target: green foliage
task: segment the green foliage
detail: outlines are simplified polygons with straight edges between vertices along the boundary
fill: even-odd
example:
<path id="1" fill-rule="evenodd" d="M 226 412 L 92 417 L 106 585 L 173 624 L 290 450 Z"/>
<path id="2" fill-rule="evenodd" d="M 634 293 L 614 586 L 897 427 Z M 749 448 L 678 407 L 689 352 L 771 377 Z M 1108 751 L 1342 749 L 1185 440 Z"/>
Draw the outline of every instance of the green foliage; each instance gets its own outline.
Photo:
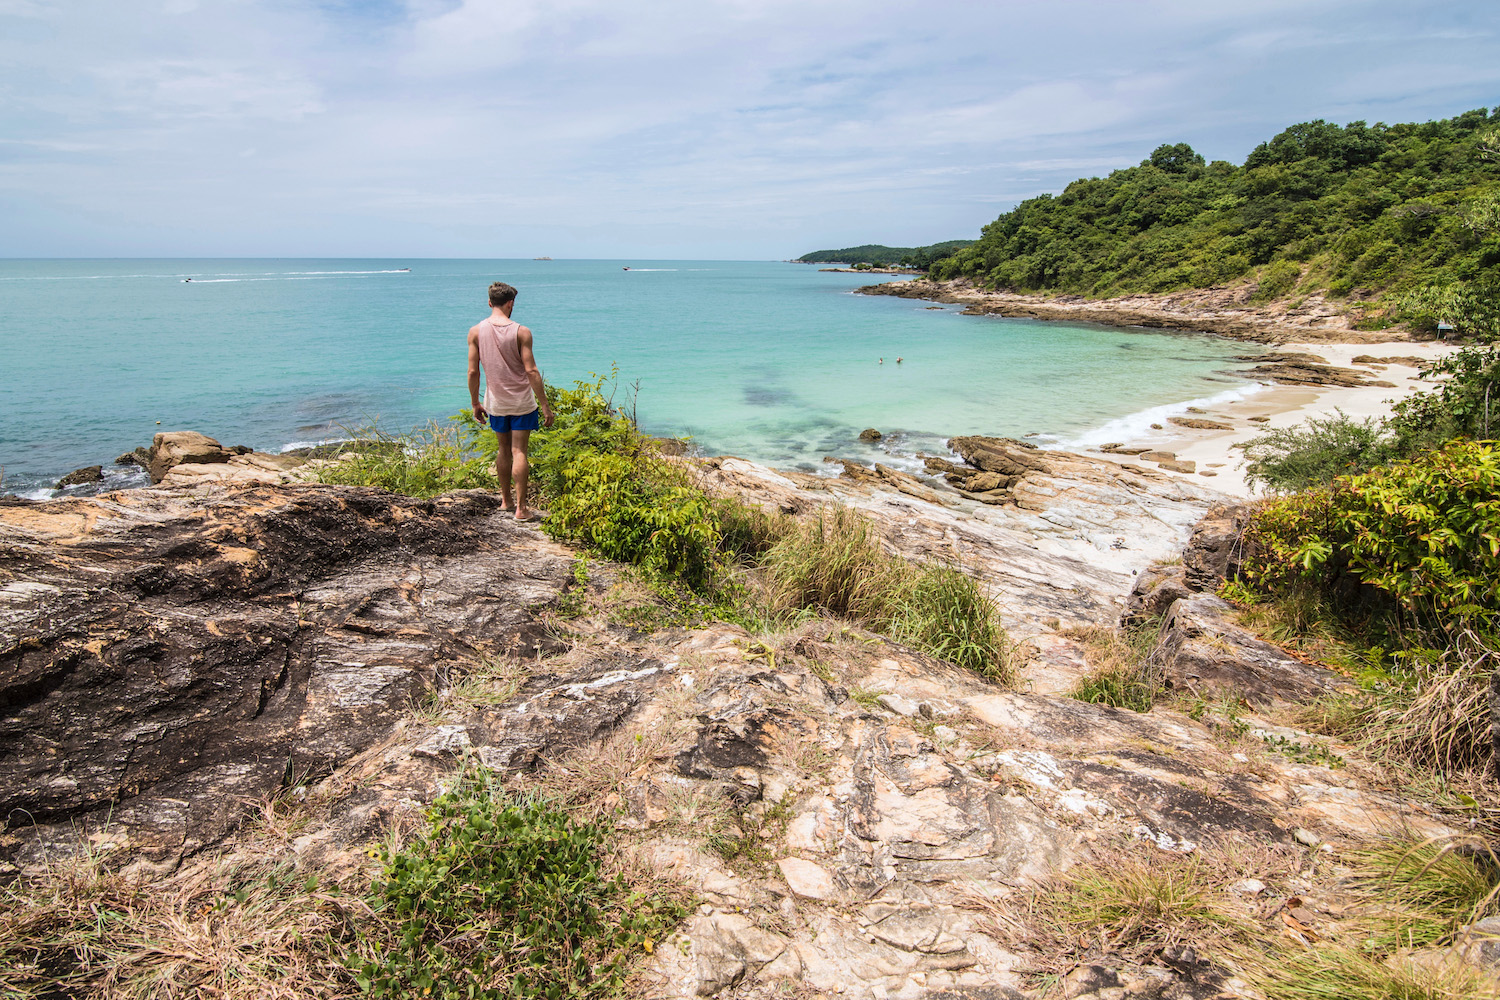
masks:
<path id="1" fill-rule="evenodd" d="M 533 480 L 545 502 L 551 502 L 568 491 L 568 468 L 575 459 L 587 454 L 609 454 L 634 458 L 649 451 L 649 442 L 603 392 L 606 385 L 613 387 L 618 373 L 613 369 L 609 375 L 594 375 L 592 381 L 577 381 L 571 390 L 548 386 L 548 395 L 555 409 L 554 426 L 532 434 L 529 452 Z M 494 436 L 486 431 L 484 435 L 491 457 L 495 448 Z"/>
<path id="2" fill-rule="evenodd" d="M 1185 144 L 1163 145 L 1138 166 L 1070 183 L 1061 194 L 1029 198 L 984 227 L 981 239 L 932 264 L 930 274 L 942 279 L 966 276 L 985 286 L 1015 290 L 1101 295 L 1168 291 L 1260 277 L 1260 298 L 1284 296 L 1300 280 L 1302 287 L 1346 295 L 1357 288 L 1401 294 L 1429 285 L 1463 287 L 1500 274 L 1500 234 L 1491 223 L 1500 194 L 1500 159 L 1493 155 L 1496 116 L 1481 108 L 1449 119 L 1418 124 L 1336 126 L 1319 120 L 1290 127 L 1251 153 L 1242 167 L 1221 161 L 1206 164 Z"/>
<path id="3" fill-rule="evenodd" d="M 1447 943 L 1463 925 L 1476 922 L 1500 910 L 1497 901 L 1500 889 L 1495 857 L 1487 853 L 1477 858 L 1461 850 L 1461 844 L 1428 840 L 1396 839 L 1354 852 L 1345 859 L 1352 871 L 1351 888 L 1358 894 L 1395 910 L 1367 936 L 1366 947 L 1376 951 L 1390 951 L 1400 947 L 1418 947 Z"/>
<path id="4" fill-rule="evenodd" d="M 580 450 L 562 469 L 563 489 L 553 496 L 545 530 L 557 537 L 578 541 L 605 557 L 642 566 L 650 572 L 676 577 L 700 590 L 712 584 L 720 537 L 711 501 L 691 483 L 683 469 L 645 451 L 631 458 L 620 454 Z"/>
<path id="5" fill-rule="evenodd" d="M 948 256 L 955 251 L 972 244 L 973 240 L 953 240 L 915 248 L 891 247 L 880 245 L 865 245 L 835 250 L 823 250 L 806 254 L 796 260 L 806 263 L 842 263 L 851 265 L 866 264 L 882 267 L 900 265 L 925 269 L 935 260 Z"/>
<path id="6" fill-rule="evenodd" d="M 1140 712 L 1148 712 L 1164 691 L 1164 681 L 1153 655 L 1160 644 L 1160 620 L 1154 620 L 1136 627 L 1115 629 L 1091 629 L 1076 634 L 1083 640 L 1086 659 L 1092 668 L 1068 694 L 1077 700 Z"/>
<path id="7" fill-rule="evenodd" d="M 1415 329 L 1435 334 L 1440 323 L 1449 324 L 1457 335 L 1488 342 L 1500 339 L 1500 278 L 1493 274 L 1486 274 L 1482 279 L 1470 282 L 1452 281 L 1424 284 L 1397 298 L 1394 303 L 1395 311 Z"/>
<path id="8" fill-rule="evenodd" d="M 1284 297 L 1292 291 L 1302 276 L 1302 266 L 1290 260 L 1277 260 L 1265 266 L 1261 271 L 1254 296 L 1252 301 L 1261 302 L 1270 301 Z"/>
<path id="9" fill-rule="evenodd" d="M 1470 346 L 1438 361 L 1423 373 L 1424 377 L 1443 375 L 1449 376 L 1433 390 L 1408 397 L 1395 404 L 1388 425 L 1394 434 L 1396 451 L 1403 455 L 1438 446 L 1455 437 L 1493 439 L 1500 430 L 1500 346 Z"/>
<path id="10" fill-rule="evenodd" d="M 486 454 L 478 427 L 467 414 L 458 414 L 445 425 L 434 421 L 401 437 L 395 437 L 372 429 L 360 435 L 381 441 L 386 447 L 358 451 L 318 470 L 317 481 L 333 484 L 372 486 L 411 496 L 428 497 L 458 489 L 489 489 L 495 486 L 493 435 L 488 435 L 491 444 Z"/>
<path id="11" fill-rule="evenodd" d="M 1327 485 L 1339 476 L 1367 471 L 1388 458 L 1392 449 L 1382 436 L 1380 424 L 1371 418 L 1356 422 L 1336 409 L 1332 416 L 1311 418 L 1299 426 L 1273 429 L 1243 444 L 1246 480 L 1253 484 L 1262 484 L 1277 492 L 1289 492 Z"/>
<path id="12" fill-rule="evenodd" d="M 683 900 L 665 894 L 634 892 L 622 877 L 608 873 L 602 859 L 609 835 L 603 824 L 577 822 L 545 801 L 506 798 L 484 771 L 469 771 L 430 807 L 427 830 L 405 849 L 383 852 L 384 873 L 371 889 L 375 924 L 361 930 L 357 957 L 350 960 L 361 988 L 373 996 L 498 1000 L 512 997 L 565 998 L 605 997 L 618 993 L 636 957 L 652 950 L 686 912 Z"/>
<path id="13" fill-rule="evenodd" d="M 1269 502 L 1256 513 L 1249 534 L 1252 543 L 1246 575 L 1265 588 L 1285 587 L 1299 580 L 1317 583 L 1330 593 L 1347 600 L 1348 582 L 1368 587 L 1412 613 L 1492 619 L 1500 609 L 1500 451 L 1491 443 L 1456 441 L 1437 451 L 1421 454 L 1413 460 L 1336 481 L 1333 485 Z"/>

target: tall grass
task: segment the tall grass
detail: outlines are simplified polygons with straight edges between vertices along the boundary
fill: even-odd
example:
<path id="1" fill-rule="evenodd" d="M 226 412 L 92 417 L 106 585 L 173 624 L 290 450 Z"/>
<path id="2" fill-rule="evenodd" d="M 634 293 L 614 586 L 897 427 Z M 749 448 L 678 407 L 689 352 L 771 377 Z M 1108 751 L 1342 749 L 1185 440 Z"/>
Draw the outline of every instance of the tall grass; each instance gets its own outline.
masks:
<path id="1" fill-rule="evenodd" d="M 373 429 L 361 433 L 361 437 L 378 441 L 387 447 L 358 451 L 320 468 L 317 473 L 317 481 L 329 484 L 371 486 L 414 497 L 429 497 L 459 489 L 493 489 L 496 485 L 493 447 L 487 453 L 479 444 L 476 425 L 464 414 L 445 423 L 433 421 L 404 435 L 395 436 Z"/>
<path id="2" fill-rule="evenodd" d="M 1153 656 L 1160 643 L 1160 621 L 1152 621 L 1130 629 L 1091 628 L 1075 634 L 1083 641 L 1086 659 L 1093 670 L 1078 681 L 1069 694 L 1077 700 L 1141 712 L 1149 711 L 1164 690 L 1163 675 Z"/>
<path id="3" fill-rule="evenodd" d="M 1500 875 L 1496 874 L 1500 860 L 1481 842 L 1477 854 L 1464 850 L 1476 846 L 1453 840 L 1415 840 L 1407 838 L 1387 841 L 1351 853 L 1345 859 L 1352 869 L 1351 885 L 1357 895 L 1385 907 L 1375 927 L 1370 930 L 1365 947 L 1382 951 L 1444 943 L 1452 939 L 1461 928 L 1500 911 Z"/>
<path id="4" fill-rule="evenodd" d="M 929 563 L 916 564 L 885 552 L 871 523 L 855 511 L 835 505 L 791 528 L 766 551 L 760 562 L 773 610 L 784 614 L 801 609 L 815 609 L 857 621 L 931 654 L 1006 684 L 1015 682 L 1009 642 L 992 604 L 976 582 L 956 567 Z"/>

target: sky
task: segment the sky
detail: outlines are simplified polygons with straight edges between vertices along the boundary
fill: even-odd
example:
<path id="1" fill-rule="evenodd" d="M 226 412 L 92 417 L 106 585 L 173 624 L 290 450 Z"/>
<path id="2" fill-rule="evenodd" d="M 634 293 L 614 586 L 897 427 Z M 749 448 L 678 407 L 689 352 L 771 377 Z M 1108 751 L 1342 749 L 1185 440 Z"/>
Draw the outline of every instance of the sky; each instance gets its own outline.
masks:
<path id="1" fill-rule="evenodd" d="M 0 257 L 254 256 L 773 259 L 870 242 L 907 246 L 977 236 L 981 226 L 1022 199 L 1141 161 L 1160 143 L 1187 142 L 1208 158 L 1241 162 L 1255 145 L 1296 121 L 1422 121 L 1500 104 L 1500 3 L 1393 0 L 924 0 L 634 0 L 0 0 Z"/>

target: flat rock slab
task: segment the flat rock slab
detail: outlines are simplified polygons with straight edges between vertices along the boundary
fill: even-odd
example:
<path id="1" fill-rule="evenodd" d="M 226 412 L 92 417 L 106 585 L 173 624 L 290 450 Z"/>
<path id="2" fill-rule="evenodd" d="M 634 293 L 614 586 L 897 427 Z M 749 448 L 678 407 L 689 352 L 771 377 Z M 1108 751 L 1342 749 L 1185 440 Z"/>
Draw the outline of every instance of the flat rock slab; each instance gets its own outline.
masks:
<path id="1" fill-rule="evenodd" d="M 280 787 L 287 778 L 328 770 L 385 736 L 441 671 L 461 669 L 481 655 L 533 654 L 544 638 L 530 609 L 551 600 L 571 577 L 570 553 L 501 514 L 499 495 L 470 490 L 426 502 L 359 487 L 279 486 L 190 496 L 156 489 L 0 507 L 0 815 L 56 824 L 103 813 L 168 854 L 213 840 L 242 816 L 245 802 Z"/>

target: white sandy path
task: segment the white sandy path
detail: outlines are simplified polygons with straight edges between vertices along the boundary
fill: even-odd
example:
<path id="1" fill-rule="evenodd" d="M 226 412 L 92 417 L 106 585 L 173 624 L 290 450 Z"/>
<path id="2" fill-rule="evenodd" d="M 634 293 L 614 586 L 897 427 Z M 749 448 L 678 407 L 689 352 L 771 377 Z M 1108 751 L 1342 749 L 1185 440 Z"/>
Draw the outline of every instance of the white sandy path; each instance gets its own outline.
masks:
<path id="1" fill-rule="evenodd" d="M 1278 352 L 1315 354 L 1334 366 L 1370 372 L 1374 379 L 1394 383 L 1396 388 L 1378 387 L 1338 388 L 1271 385 L 1245 399 L 1217 406 L 1204 414 L 1184 414 L 1233 424 L 1233 431 L 1191 430 L 1168 424 L 1164 429 L 1125 443 L 1128 447 L 1148 447 L 1177 454 L 1179 460 L 1196 462 L 1196 473 L 1182 474 L 1233 496 L 1258 495 L 1244 480 L 1242 454 L 1233 446 L 1269 429 L 1298 425 L 1311 417 L 1330 416 L 1336 409 L 1355 419 L 1388 416 L 1393 401 L 1434 387 L 1434 381 L 1416 379 L 1417 369 L 1397 363 L 1384 366 L 1355 365 L 1355 356 L 1438 358 L 1457 350 L 1457 346 L 1438 342 L 1397 342 L 1377 344 L 1290 343 L 1276 346 Z M 1105 456 L 1126 463 L 1137 461 L 1123 456 Z M 1269 416 L 1269 421 L 1257 422 L 1247 419 L 1253 416 Z"/>

